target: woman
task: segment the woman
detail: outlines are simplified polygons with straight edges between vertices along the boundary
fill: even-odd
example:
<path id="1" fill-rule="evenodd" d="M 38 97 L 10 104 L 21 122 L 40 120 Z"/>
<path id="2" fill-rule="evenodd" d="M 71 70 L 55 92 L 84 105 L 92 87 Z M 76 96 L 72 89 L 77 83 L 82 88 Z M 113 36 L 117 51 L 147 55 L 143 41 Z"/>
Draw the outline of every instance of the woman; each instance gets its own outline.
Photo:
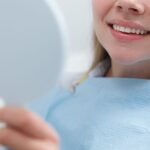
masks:
<path id="1" fill-rule="evenodd" d="M 7 127 L 0 130 L 0 143 L 5 145 L 12 149 L 17 150 L 56 150 L 60 149 L 65 150 L 97 150 L 101 149 L 106 150 L 110 149 L 121 150 L 131 149 L 142 150 L 149 150 L 150 130 L 149 126 L 150 122 L 149 116 L 150 114 L 150 104 L 149 100 L 150 96 L 149 92 L 150 88 L 150 84 L 149 80 L 150 76 L 150 72 L 149 68 L 150 64 L 150 4 L 149 0 L 92 0 L 94 24 L 94 59 L 93 63 L 89 69 L 81 78 L 70 85 L 70 89 L 74 89 L 74 92 L 58 86 L 43 100 L 37 101 L 27 106 L 30 110 L 19 108 L 6 107 L 0 110 L 0 120 L 7 123 Z"/>

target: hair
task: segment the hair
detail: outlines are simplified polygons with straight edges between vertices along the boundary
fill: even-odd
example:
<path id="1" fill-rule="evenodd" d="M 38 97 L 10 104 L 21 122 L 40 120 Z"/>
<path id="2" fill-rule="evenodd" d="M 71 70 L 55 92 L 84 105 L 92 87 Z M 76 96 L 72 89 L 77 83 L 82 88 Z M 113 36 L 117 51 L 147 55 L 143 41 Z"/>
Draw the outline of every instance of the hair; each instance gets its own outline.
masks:
<path id="1" fill-rule="evenodd" d="M 88 71 L 85 71 L 76 83 L 77 85 L 84 81 L 88 76 L 88 75 L 91 71 L 92 70 L 96 67 L 98 63 L 102 61 L 107 57 L 109 57 L 108 53 L 107 52 L 101 44 L 98 39 L 96 35 L 95 31 L 93 31 L 92 38 L 92 47 L 93 51 L 92 49 L 93 60 L 91 64 L 87 70 Z"/>

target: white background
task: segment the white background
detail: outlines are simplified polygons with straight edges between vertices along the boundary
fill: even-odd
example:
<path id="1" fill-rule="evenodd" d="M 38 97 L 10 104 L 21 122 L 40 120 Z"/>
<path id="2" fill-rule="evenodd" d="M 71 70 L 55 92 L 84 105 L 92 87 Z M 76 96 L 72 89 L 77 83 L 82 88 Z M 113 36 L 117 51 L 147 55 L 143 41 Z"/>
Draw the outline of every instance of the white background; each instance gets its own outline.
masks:
<path id="1" fill-rule="evenodd" d="M 67 65 L 65 69 L 70 72 L 81 72 L 87 69 L 88 66 L 91 61 L 91 42 L 92 22 L 92 9 L 91 0 L 55 0 L 59 6 L 59 7 L 63 14 L 64 15 L 67 26 L 69 32 L 70 40 L 70 47 L 68 52 L 68 58 Z"/>

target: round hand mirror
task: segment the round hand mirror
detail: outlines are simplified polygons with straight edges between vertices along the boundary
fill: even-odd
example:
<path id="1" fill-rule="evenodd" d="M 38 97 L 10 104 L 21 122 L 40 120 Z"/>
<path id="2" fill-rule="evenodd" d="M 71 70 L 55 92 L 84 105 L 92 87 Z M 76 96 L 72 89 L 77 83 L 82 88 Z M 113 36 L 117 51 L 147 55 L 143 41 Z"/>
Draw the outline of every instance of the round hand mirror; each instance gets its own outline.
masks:
<path id="1" fill-rule="evenodd" d="M 0 3 L 0 96 L 4 98 L 8 104 L 13 104 L 18 105 L 23 103 L 40 97 L 44 95 L 48 92 L 54 87 L 58 80 L 61 75 L 64 62 L 65 58 L 65 53 L 67 46 L 67 37 L 65 25 L 63 18 L 57 6 L 53 0 L 1 0 Z"/>

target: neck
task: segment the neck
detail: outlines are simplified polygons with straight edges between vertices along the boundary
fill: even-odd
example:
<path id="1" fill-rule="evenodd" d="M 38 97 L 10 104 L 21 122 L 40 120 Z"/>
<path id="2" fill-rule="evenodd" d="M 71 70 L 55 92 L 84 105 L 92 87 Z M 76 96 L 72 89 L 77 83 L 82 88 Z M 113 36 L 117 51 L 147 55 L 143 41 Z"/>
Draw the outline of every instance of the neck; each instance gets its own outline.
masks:
<path id="1" fill-rule="evenodd" d="M 111 66 L 106 75 L 106 77 L 122 77 L 135 78 L 139 78 L 150 79 L 150 69 L 149 71 L 150 65 L 150 60 L 148 61 L 138 62 L 138 63 L 130 65 L 125 65 L 119 64 L 113 61 L 111 61 Z"/>

